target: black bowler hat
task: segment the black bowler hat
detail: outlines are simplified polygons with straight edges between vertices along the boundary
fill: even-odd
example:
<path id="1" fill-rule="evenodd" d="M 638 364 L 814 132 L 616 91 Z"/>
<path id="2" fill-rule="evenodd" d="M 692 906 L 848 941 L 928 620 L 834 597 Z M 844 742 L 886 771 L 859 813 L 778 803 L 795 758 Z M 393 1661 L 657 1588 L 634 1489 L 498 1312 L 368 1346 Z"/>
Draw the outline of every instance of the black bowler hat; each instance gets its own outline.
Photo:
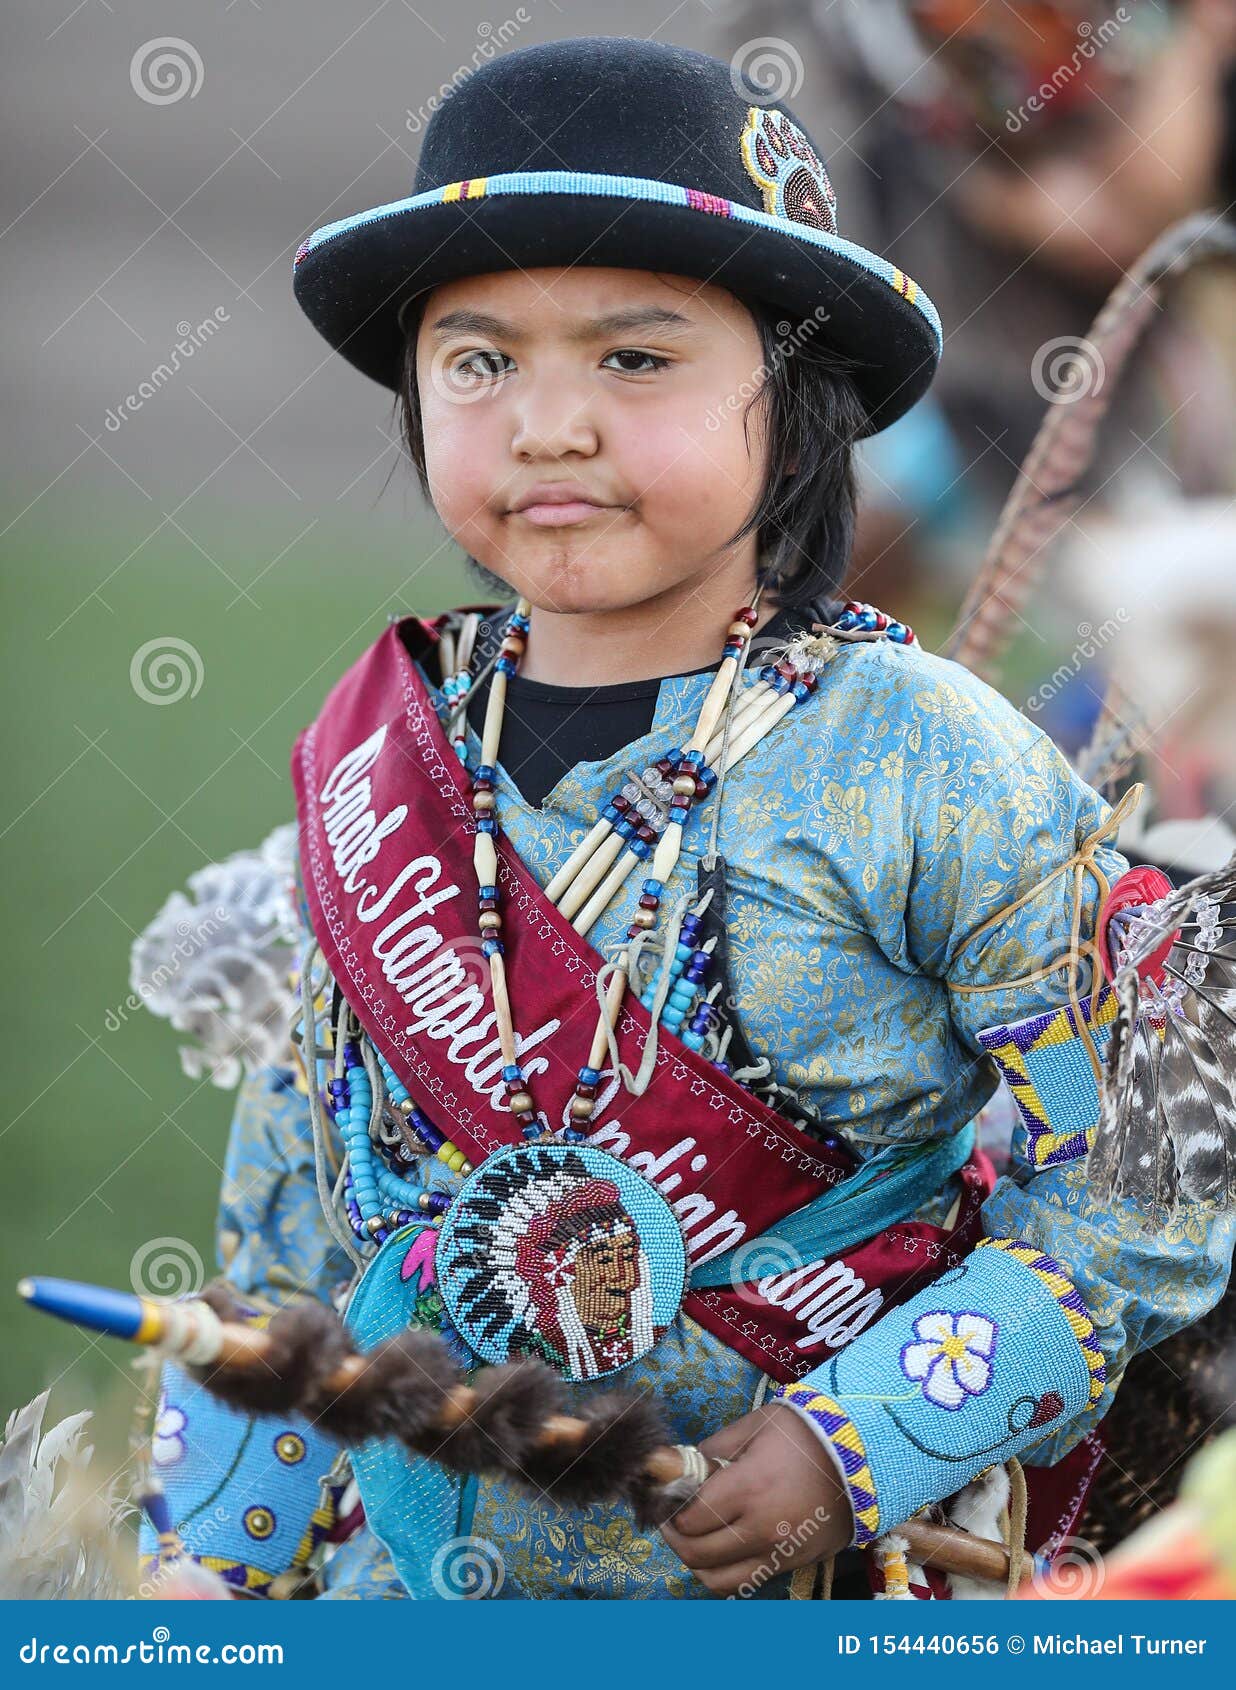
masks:
<path id="1" fill-rule="evenodd" d="M 927 390 L 939 359 L 942 335 L 935 307 L 913 280 L 883 258 L 837 235 L 834 192 L 814 144 L 789 111 L 733 66 L 691 50 L 636 38 L 584 37 L 512 51 L 481 66 L 441 103 L 426 130 L 412 195 L 319 228 L 298 250 L 294 264 L 294 294 L 317 330 L 354 365 L 388 387 L 398 388 L 404 337 L 399 312 L 413 297 L 450 280 L 489 272 L 580 264 L 681 273 L 769 303 L 795 321 L 821 314 L 816 339 L 861 362 L 853 376 L 867 403 L 872 434 L 894 421 Z"/>

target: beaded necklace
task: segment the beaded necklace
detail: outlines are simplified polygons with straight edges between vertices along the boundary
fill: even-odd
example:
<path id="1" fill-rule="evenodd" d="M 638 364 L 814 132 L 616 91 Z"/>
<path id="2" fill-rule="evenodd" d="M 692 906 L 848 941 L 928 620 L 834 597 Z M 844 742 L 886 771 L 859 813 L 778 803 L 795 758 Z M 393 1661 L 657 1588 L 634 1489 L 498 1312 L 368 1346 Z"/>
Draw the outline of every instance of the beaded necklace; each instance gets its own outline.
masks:
<path id="1" fill-rule="evenodd" d="M 611 799 L 598 822 L 551 882 L 546 892 L 584 933 L 609 904 L 637 861 L 652 860 L 626 934 L 627 942 L 612 972 L 586 1062 L 579 1070 L 562 1139 L 581 1142 L 593 1113 L 604 1061 L 632 973 L 632 943 L 657 929 L 663 892 L 681 854 L 683 835 L 696 800 L 708 796 L 719 776 L 708 755 L 720 751 L 718 728 L 732 694 L 758 614 L 754 603 L 740 607 L 729 625 L 718 670 L 708 690 L 687 743 L 655 766 L 671 785 L 665 823 L 654 849 L 649 821 Z M 475 828 L 473 860 L 478 882 L 479 926 L 483 953 L 488 960 L 496 1026 L 503 1057 L 507 1106 L 527 1142 L 543 1142 L 560 1136 L 536 1108 L 518 1052 L 504 963 L 505 948 L 498 882 L 496 791 L 498 753 L 509 679 L 515 675 L 530 632 L 530 602 L 521 598 L 506 624 L 490 684 L 481 737 L 481 760 L 470 779 Z M 763 698 L 748 697 L 737 720 L 728 711 L 726 766 L 735 761 L 817 685 L 815 672 L 798 674 L 787 664 Z"/>

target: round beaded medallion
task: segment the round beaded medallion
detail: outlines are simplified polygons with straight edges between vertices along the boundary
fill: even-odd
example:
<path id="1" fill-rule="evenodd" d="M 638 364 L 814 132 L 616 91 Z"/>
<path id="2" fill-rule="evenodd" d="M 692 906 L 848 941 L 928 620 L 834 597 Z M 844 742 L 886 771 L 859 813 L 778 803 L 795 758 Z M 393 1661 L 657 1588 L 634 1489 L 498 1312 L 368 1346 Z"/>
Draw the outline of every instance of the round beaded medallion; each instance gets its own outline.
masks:
<path id="1" fill-rule="evenodd" d="M 618 1372 L 652 1348 L 675 1317 L 685 1291 L 687 1262 L 684 1238 L 677 1217 L 661 1193 L 625 1162 L 592 1146 L 551 1142 L 511 1146 L 494 1153 L 466 1180 L 442 1223 L 436 1253 L 436 1276 L 449 1317 L 467 1344 L 482 1358 L 496 1364 L 525 1354 L 543 1359 L 568 1378 L 582 1380 Z"/>

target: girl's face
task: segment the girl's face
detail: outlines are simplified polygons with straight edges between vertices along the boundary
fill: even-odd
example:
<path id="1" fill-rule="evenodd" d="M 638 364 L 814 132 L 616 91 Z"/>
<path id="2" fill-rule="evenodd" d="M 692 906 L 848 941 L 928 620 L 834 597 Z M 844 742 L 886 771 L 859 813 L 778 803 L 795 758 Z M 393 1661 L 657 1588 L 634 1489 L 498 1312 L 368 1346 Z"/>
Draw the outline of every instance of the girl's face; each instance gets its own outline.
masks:
<path id="1" fill-rule="evenodd" d="M 681 603 L 709 585 L 702 602 L 711 607 L 730 582 L 738 604 L 755 580 L 756 536 L 752 532 L 732 550 L 723 545 L 751 515 L 763 484 L 766 444 L 762 405 L 750 410 L 750 441 L 744 436 L 744 411 L 764 380 L 762 345 L 754 318 L 734 296 L 717 286 L 643 271 L 576 267 L 492 274 L 445 284 L 431 292 L 421 318 L 416 357 L 427 476 L 434 505 L 448 531 L 469 554 L 544 611 L 575 613 L 621 610 L 665 595 Z"/>

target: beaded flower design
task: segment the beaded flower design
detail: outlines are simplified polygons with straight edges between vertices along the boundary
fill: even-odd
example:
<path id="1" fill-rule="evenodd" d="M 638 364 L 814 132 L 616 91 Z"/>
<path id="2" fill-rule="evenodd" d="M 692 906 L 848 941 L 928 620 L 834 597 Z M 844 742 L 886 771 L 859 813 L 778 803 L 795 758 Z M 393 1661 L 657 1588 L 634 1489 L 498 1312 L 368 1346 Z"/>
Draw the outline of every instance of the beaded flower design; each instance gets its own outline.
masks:
<path id="1" fill-rule="evenodd" d="M 988 1317 L 976 1312 L 942 1310 L 926 1312 L 914 1321 L 915 1339 L 902 1346 L 900 1357 L 901 1369 L 909 1379 L 921 1381 L 924 1398 L 947 1411 L 960 1409 L 969 1398 L 983 1394 L 991 1383 L 997 1327 Z"/>
<path id="2" fill-rule="evenodd" d="M 151 1446 L 152 1463 L 158 1467 L 165 1467 L 175 1464 L 183 1458 L 186 1448 L 183 1433 L 187 1425 L 187 1417 L 179 1406 L 167 1403 L 165 1396 L 158 1406 Z"/>
<path id="3" fill-rule="evenodd" d="M 740 143 L 745 168 L 762 191 L 766 211 L 771 215 L 798 222 L 833 234 L 837 233 L 836 196 L 825 167 L 803 131 L 778 109 L 753 107 L 749 108 Z"/>

